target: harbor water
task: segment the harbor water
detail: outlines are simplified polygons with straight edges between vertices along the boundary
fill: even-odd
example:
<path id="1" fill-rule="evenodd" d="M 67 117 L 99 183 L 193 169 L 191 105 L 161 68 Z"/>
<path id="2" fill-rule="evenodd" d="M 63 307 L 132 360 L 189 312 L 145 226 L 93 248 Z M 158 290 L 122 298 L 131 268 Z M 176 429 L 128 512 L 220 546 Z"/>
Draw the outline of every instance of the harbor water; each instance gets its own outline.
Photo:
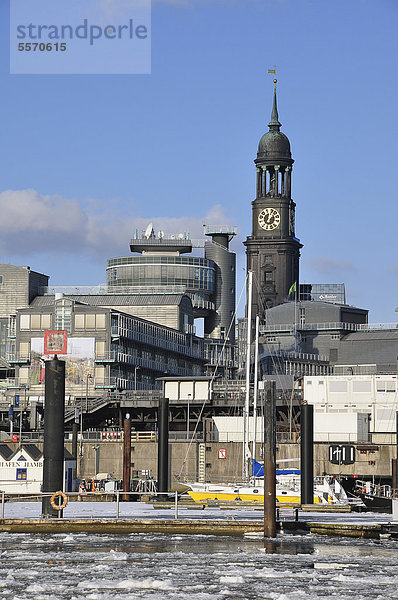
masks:
<path id="1" fill-rule="evenodd" d="M 188 598 L 192 600 L 213 600 L 233 598 L 247 600 L 291 600 L 323 598 L 384 600 L 398 598 L 398 541 L 388 539 L 372 540 L 284 534 L 266 542 L 256 534 L 240 537 L 147 534 L 114 535 L 98 534 L 22 534 L 0 533 L 0 598 L 6 600 L 42 600 L 46 599 L 91 600 L 126 599 L 171 600 Z M 11 516 L 16 510 L 6 505 Z"/>

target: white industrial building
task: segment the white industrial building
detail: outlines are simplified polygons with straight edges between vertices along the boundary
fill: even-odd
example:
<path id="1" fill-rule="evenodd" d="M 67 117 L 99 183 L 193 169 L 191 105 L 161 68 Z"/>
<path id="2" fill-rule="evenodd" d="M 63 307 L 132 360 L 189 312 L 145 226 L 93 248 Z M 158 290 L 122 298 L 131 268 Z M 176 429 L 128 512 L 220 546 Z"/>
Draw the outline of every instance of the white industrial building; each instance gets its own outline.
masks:
<path id="1" fill-rule="evenodd" d="M 323 442 L 370 442 L 376 444 L 393 444 L 396 440 L 398 400 L 397 395 L 397 375 L 374 375 L 314 376 L 304 376 L 304 389 L 303 393 L 304 401 L 314 406 L 314 441 Z"/>
<path id="2" fill-rule="evenodd" d="M 40 494 L 43 481 L 43 454 L 34 444 L 27 444 L 15 450 L 6 444 L 0 444 L 0 492 L 4 491 L 7 494 L 19 494 L 30 495 Z M 76 461 L 69 452 L 65 448 L 64 455 L 64 492 L 73 491 L 75 486 L 73 475 L 76 469 Z"/>

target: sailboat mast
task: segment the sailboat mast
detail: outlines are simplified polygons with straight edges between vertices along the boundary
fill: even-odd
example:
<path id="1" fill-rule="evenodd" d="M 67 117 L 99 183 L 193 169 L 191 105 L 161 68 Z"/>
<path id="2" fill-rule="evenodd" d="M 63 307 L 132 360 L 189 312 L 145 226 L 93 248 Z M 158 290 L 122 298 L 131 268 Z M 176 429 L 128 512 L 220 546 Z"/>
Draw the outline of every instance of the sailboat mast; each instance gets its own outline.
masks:
<path id="1" fill-rule="evenodd" d="M 247 309 L 247 342 L 246 365 L 246 392 L 244 409 L 243 414 L 243 475 L 244 480 L 248 480 L 249 476 L 249 459 L 250 455 L 248 435 L 249 413 L 250 385 L 250 369 L 251 347 L 251 331 L 252 309 L 252 290 L 253 272 L 248 270 L 248 286 Z"/>
<path id="2" fill-rule="evenodd" d="M 256 451 L 257 417 L 257 409 L 258 387 L 258 364 L 259 342 L 259 315 L 256 315 L 256 323 L 255 330 L 256 334 L 255 341 L 254 371 L 254 383 L 253 406 L 253 422 L 254 422 L 252 458 L 256 461 Z"/>

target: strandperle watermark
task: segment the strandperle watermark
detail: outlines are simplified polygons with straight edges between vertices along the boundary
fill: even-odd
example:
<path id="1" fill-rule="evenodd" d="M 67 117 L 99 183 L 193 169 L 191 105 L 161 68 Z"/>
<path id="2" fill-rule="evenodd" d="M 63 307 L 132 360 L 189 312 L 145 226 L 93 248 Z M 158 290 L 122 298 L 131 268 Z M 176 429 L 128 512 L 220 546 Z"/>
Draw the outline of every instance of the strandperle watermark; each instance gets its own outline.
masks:
<path id="1" fill-rule="evenodd" d="M 17 31 L 16 37 L 20 40 L 26 40 L 27 39 L 35 41 L 40 40 L 69 40 L 76 39 L 89 41 L 90 45 L 94 45 L 95 41 L 105 38 L 109 40 L 122 39 L 129 39 L 146 40 L 148 37 L 148 30 L 146 25 L 142 24 L 135 25 L 134 19 L 129 19 L 127 24 L 107 25 L 104 27 L 94 24 L 89 24 L 88 19 L 84 19 L 83 23 L 75 27 L 69 24 L 61 25 L 36 24 L 30 23 L 27 25 L 17 25 L 16 29 Z"/>
<path id="2" fill-rule="evenodd" d="M 52 0 L 13 0 L 10 9 L 10 73 L 19 74 L 150 74 L 151 58 L 150 19 L 150 0 L 127 0 L 121 4 L 119 0 L 114 0 L 103 3 L 96 0 Z"/>

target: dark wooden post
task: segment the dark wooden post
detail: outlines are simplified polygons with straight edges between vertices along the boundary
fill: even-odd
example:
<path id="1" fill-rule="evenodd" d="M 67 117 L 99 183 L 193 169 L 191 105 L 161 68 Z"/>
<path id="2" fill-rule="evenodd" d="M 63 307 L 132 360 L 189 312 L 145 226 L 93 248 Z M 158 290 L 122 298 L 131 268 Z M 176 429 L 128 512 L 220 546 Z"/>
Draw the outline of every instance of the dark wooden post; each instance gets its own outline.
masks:
<path id="1" fill-rule="evenodd" d="M 267 381 L 266 385 L 264 407 L 264 538 L 276 538 L 276 413 L 275 390 L 275 382 Z"/>
<path id="2" fill-rule="evenodd" d="M 313 451 L 313 405 L 303 404 L 301 406 L 301 504 L 313 504 L 314 499 Z"/>

